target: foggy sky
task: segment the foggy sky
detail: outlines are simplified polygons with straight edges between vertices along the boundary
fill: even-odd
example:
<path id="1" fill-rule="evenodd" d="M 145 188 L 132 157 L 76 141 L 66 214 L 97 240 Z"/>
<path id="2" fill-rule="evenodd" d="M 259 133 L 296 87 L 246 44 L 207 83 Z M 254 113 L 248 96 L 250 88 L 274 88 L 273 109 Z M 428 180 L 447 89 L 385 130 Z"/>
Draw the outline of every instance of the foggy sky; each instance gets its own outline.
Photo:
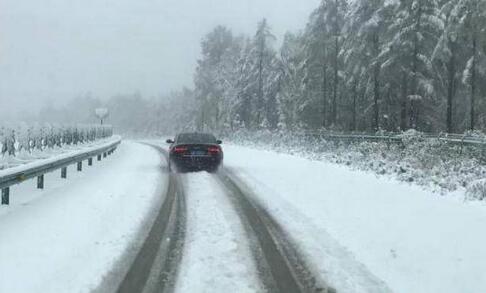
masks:
<path id="1" fill-rule="evenodd" d="M 276 36 L 280 39 L 287 30 L 294 31 L 304 28 L 311 11 L 318 6 L 319 0 L 86 0 L 0 0 L 0 114 L 8 106 L 16 109 L 33 108 L 47 101 L 55 104 L 88 92 L 100 98 L 107 98 L 118 93 L 129 93 L 138 91 L 145 96 L 151 96 L 177 89 L 183 86 L 192 86 L 193 71 L 200 53 L 200 39 L 217 24 L 227 25 L 236 33 L 254 34 L 257 22 L 263 17 L 267 18 Z"/>

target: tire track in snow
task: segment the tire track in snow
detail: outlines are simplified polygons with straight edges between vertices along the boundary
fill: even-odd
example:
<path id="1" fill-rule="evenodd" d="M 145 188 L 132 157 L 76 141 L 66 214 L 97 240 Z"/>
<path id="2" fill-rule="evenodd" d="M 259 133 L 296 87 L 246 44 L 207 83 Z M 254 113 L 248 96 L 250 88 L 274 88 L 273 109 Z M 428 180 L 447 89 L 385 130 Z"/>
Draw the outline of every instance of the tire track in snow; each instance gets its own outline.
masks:
<path id="1" fill-rule="evenodd" d="M 169 174 L 169 182 L 166 197 L 143 245 L 117 291 L 119 293 L 125 293 L 142 292 L 146 293 L 157 292 L 171 292 L 175 283 L 183 248 L 185 236 L 185 223 L 186 215 L 185 196 L 178 177 L 174 174 Z M 166 157 L 166 153 L 162 148 L 151 145 L 153 147 Z"/>
<path id="2" fill-rule="evenodd" d="M 214 175 L 204 172 L 196 173 L 180 174 L 187 196 L 188 219 L 186 243 L 176 287 L 176 292 L 206 292 L 210 293 L 227 292 L 265 292 L 260 282 L 257 267 L 252 256 L 249 242 L 245 234 L 243 225 L 237 213 L 233 208 L 230 201 L 225 194 L 225 190 L 219 184 Z"/>
<path id="3" fill-rule="evenodd" d="M 327 286 L 313 274 L 311 270 L 284 230 L 270 215 L 266 210 L 253 200 L 248 189 L 230 172 L 226 170 L 221 172 L 217 175 L 221 184 L 227 191 L 227 195 L 231 198 L 235 208 L 239 211 L 240 216 L 245 223 L 247 233 L 251 235 L 256 239 L 256 243 L 253 248 L 254 257 L 257 260 L 262 280 L 269 292 L 286 292 L 290 293 L 309 292 L 322 292 L 335 293 L 336 291 L 332 288 Z"/>

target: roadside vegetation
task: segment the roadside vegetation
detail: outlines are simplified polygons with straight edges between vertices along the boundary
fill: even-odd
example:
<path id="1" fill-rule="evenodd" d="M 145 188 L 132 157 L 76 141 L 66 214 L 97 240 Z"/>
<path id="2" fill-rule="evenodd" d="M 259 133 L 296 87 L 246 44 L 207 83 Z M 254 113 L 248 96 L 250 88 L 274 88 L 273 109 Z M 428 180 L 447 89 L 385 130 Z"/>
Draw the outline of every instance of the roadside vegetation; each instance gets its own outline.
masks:
<path id="1" fill-rule="evenodd" d="M 322 160 L 351 167 L 355 169 L 369 171 L 381 176 L 385 176 L 418 185 L 441 194 L 461 190 L 465 200 L 486 200 L 486 150 L 484 146 L 480 147 L 468 145 L 454 144 L 427 137 L 422 133 L 413 130 L 409 130 L 401 135 L 402 142 L 398 143 L 385 140 L 379 141 L 355 140 L 333 140 L 314 134 L 307 134 L 300 132 L 290 134 L 282 132 L 273 132 L 269 131 L 228 133 L 227 137 L 232 143 L 264 149 L 271 149 L 279 152 L 301 156 L 317 160 Z M 482 139 L 486 138 L 483 134 L 478 132 L 469 134 Z"/>

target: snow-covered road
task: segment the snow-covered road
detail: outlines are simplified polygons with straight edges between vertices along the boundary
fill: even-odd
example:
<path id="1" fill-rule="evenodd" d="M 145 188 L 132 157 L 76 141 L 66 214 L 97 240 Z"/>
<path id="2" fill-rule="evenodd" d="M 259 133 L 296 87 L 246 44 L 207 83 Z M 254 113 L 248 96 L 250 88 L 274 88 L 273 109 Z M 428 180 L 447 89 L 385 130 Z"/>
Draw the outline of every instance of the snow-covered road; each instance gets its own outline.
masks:
<path id="1" fill-rule="evenodd" d="M 343 166 L 305 159 L 294 156 L 236 146 L 225 146 L 225 166 L 231 168 L 255 193 L 268 210 L 284 225 L 306 254 L 312 258 L 321 275 L 340 292 L 390 292 L 405 293 L 457 292 L 480 293 L 486 292 L 486 235 L 482 232 L 486 226 L 486 205 L 482 202 L 464 202 L 453 195 L 441 197 L 415 186 L 360 171 L 353 171 Z"/>
<path id="2" fill-rule="evenodd" d="M 249 197 L 249 190 L 224 170 L 218 174 L 198 173 L 181 174 L 167 173 L 168 167 L 164 166 L 163 170 L 168 175 L 169 181 L 164 202 L 148 235 L 137 256 L 120 285 L 117 292 L 172 292 L 174 286 L 176 292 L 227 292 L 235 289 L 239 292 L 290 292 L 295 293 L 321 291 L 327 285 L 311 272 L 305 260 L 288 238 L 284 230 Z M 166 151 L 154 144 L 155 149 L 166 156 Z M 178 228 L 183 226 L 183 232 Z"/>
<path id="3" fill-rule="evenodd" d="M 0 207 L 0 292 L 28 293 L 33 292 L 88 292 L 99 284 L 104 276 L 113 266 L 143 228 L 146 215 L 161 200 L 157 197 L 162 193 L 157 189 L 162 189 L 166 179 L 160 172 L 160 155 L 151 148 L 137 144 L 124 142 L 113 155 L 80 173 L 71 172 L 67 181 L 60 179 L 57 171 L 46 176 L 46 189 L 40 191 L 35 189 L 35 183 L 31 181 L 12 187 L 11 205 Z"/>
<path id="4" fill-rule="evenodd" d="M 181 175 L 185 185 L 188 219 L 185 252 L 182 258 L 181 270 L 177 281 L 176 292 L 263 292 L 259 282 L 256 265 L 253 260 L 250 250 L 250 244 L 244 233 L 242 224 L 240 219 L 232 207 L 229 200 L 224 191 L 217 182 L 214 175 L 205 173 Z"/>

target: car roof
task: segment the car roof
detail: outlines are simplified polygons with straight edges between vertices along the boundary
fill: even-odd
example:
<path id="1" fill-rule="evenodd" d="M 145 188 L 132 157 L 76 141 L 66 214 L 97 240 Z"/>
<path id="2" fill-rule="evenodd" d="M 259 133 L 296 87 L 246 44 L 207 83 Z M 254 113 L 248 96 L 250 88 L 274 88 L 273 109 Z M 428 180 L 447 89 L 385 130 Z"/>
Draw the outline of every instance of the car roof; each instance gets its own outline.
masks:
<path id="1" fill-rule="evenodd" d="M 182 132 L 184 133 L 180 133 L 176 136 L 183 135 L 210 135 L 215 136 L 211 133 L 203 132 Z"/>
<path id="2" fill-rule="evenodd" d="M 209 133 L 192 132 L 189 132 L 185 133 L 181 133 L 177 135 L 175 139 L 176 143 L 216 143 L 216 138 L 213 134 Z"/>

